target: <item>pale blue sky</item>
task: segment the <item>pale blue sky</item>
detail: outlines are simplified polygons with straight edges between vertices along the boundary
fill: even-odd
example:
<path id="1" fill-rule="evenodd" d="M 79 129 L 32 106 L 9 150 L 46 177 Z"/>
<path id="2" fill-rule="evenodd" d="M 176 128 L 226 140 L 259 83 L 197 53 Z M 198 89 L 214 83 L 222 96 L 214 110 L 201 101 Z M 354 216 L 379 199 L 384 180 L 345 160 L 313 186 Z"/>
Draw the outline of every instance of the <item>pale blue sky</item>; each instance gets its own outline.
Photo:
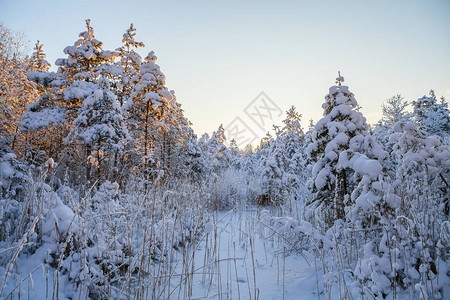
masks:
<path id="1" fill-rule="evenodd" d="M 64 57 L 62 50 L 76 41 L 79 32 L 84 31 L 84 19 L 90 18 L 97 38 L 104 42 L 104 49 L 112 49 L 120 45 L 123 33 L 132 21 L 137 29 L 137 38 L 148 46 L 141 54 L 153 49 L 158 57 L 158 62 L 166 76 L 168 89 L 173 89 L 198 134 L 215 130 L 222 123 L 226 125 L 239 116 L 252 127 L 242 110 L 263 90 L 283 111 L 293 104 L 303 116 L 305 127 L 311 117 L 317 121 L 322 115 L 321 105 L 329 87 L 334 84 L 337 71 L 341 71 L 370 123 L 375 123 L 380 116 L 382 101 L 400 92 L 410 102 L 427 93 L 432 88 L 440 95 L 450 96 L 450 0 L 345 1 L 129 1 L 74 1 L 44 0 L 38 1 L 0 0 L 0 21 L 13 30 L 24 32 L 33 43 L 40 39 L 52 65 L 57 57 Z M 274 119 L 275 124 L 281 119 Z"/>

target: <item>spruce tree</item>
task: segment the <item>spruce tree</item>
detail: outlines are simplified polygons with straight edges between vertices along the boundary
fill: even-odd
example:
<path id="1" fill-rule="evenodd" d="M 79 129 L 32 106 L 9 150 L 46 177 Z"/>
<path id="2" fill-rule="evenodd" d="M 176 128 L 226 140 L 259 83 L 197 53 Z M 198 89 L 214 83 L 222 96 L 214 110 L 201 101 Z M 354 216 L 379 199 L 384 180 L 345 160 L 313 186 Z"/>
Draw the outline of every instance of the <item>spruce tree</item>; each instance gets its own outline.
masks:
<path id="1" fill-rule="evenodd" d="M 331 87 L 322 106 L 324 110 L 323 117 L 315 126 L 312 138 L 313 142 L 307 147 L 307 153 L 314 165 L 312 169 L 312 179 L 309 184 L 314 196 L 309 203 L 309 212 L 314 213 L 321 211 L 327 225 L 332 225 L 335 220 L 344 218 L 345 213 L 344 206 L 349 205 L 350 195 L 358 182 L 353 170 L 344 164 L 339 163 L 340 156 L 345 154 L 345 159 L 349 160 L 356 153 L 364 153 L 370 158 L 384 159 L 385 152 L 373 151 L 369 148 L 375 144 L 374 139 L 369 135 L 367 121 L 360 111 L 357 101 L 347 87 L 342 85 L 344 79 L 340 74 L 336 81 L 337 85 Z"/>

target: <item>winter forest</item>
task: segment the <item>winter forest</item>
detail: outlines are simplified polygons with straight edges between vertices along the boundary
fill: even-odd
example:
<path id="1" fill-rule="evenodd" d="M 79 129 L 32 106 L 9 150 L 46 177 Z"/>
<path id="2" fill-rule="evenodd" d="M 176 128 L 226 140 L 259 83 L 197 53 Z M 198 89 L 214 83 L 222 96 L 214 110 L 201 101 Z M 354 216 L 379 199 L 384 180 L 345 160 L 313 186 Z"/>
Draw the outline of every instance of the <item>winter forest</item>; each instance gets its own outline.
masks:
<path id="1" fill-rule="evenodd" d="M 50 71 L 51 63 L 46 60 L 45 47 L 38 41 L 30 53 L 21 35 L 0 24 L 0 296 L 4 299 L 448 299 L 450 294 L 449 245 L 450 118 L 447 100 L 430 90 L 410 101 L 398 94 L 386 100 L 380 108 L 383 117 L 375 124 L 369 124 L 343 76 L 331 78 L 329 91 L 316 91 L 324 96 L 322 118 L 302 127 L 302 111 L 293 105 L 259 144 L 240 149 L 234 140 L 228 141 L 223 125 L 211 134 L 196 135 L 182 108 L 183 101 L 166 84 L 166 78 L 154 52 L 143 55 L 140 51 L 146 41 L 138 41 L 133 23 L 117 41 L 117 49 L 105 49 L 89 19 L 72 44 L 63 49 L 65 56 L 54 61 L 57 71 Z"/>

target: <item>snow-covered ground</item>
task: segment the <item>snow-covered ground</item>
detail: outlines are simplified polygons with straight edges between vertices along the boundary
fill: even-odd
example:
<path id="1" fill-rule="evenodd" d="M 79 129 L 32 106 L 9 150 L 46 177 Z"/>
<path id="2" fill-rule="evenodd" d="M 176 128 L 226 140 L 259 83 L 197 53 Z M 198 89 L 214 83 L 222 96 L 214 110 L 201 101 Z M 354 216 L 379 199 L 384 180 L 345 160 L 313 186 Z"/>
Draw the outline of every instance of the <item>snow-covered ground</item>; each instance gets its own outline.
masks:
<path id="1" fill-rule="evenodd" d="M 228 211 L 214 213 L 206 224 L 204 232 L 198 241 L 179 251 L 175 251 L 166 272 L 157 272 L 165 283 L 153 292 L 146 292 L 146 298 L 167 299 L 318 299 L 316 292 L 316 280 L 313 259 L 308 259 L 295 252 L 289 253 L 289 245 L 283 242 L 283 237 L 272 233 L 259 223 L 257 209 L 233 209 Z M 54 272 L 44 262 L 47 254 L 45 245 L 29 257 L 18 257 L 16 274 L 24 274 L 23 278 L 9 277 L 4 296 L 22 297 L 26 299 L 51 299 L 57 296 L 53 294 Z M 73 285 L 68 283 L 65 275 L 60 275 L 59 284 L 59 298 L 86 298 L 86 291 L 81 287 L 74 291 Z M 158 270 L 160 266 L 156 262 L 151 269 Z M 166 263 L 161 263 L 161 268 L 165 267 Z"/>
<path id="2" fill-rule="evenodd" d="M 194 299 L 318 299 L 315 293 L 316 279 L 313 264 L 297 253 L 288 254 L 288 246 L 283 247 L 283 237 L 270 234 L 263 234 L 264 229 L 258 221 L 256 210 L 242 210 L 234 209 L 227 212 L 221 212 L 215 213 L 205 227 L 205 234 L 195 250 L 189 249 L 189 268 L 191 274 L 187 275 L 183 274 L 183 279 L 177 282 L 183 281 L 181 290 L 177 289 L 173 290 L 174 297 Z M 183 273 L 180 267 L 176 271 L 177 276 Z"/>

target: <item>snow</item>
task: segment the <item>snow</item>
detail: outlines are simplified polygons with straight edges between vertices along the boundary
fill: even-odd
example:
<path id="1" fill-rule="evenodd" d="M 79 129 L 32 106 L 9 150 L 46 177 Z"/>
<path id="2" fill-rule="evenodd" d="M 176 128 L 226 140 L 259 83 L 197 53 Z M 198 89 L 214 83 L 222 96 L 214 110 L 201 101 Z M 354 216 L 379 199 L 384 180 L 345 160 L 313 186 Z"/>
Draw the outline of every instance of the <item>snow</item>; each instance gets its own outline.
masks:
<path id="1" fill-rule="evenodd" d="M 166 86 L 166 79 L 152 50 L 144 59 L 135 50 L 145 45 L 134 40 L 135 32 L 132 24 L 123 36 L 123 45 L 114 51 L 102 49 L 103 43 L 95 37 L 89 19 L 74 44 L 64 49 L 67 58 L 57 60 L 58 73 L 49 72 L 42 53 L 33 54 L 41 62 L 42 72 L 33 67 L 27 76 L 32 81 L 30 97 L 42 95 L 39 100 L 27 106 L 20 125 L 22 130 L 34 130 L 60 124 L 67 130 L 45 130 L 38 132 L 15 132 L 7 123 L 0 138 L 0 263 L 1 297 L 14 298 L 99 298 L 126 299 L 133 298 L 196 299 L 200 298 L 299 299 L 387 298 L 412 299 L 420 297 L 442 299 L 450 292 L 448 272 L 448 181 L 450 165 L 448 105 L 443 98 L 439 104 L 433 92 L 413 102 L 414 114 L 404 112 L 406 105 L 399 95 L 383 107 L 383 118 L 372 131 L 355 98 L 340 75 L 325 97 L 323 117 L 305 133 L 301 126 L 301 116 L 292 106 L 281 126 L 274 126 L 275 136 L 268 134 L 257 149 L 240 150 L 234 140 L 226 147 L 226 131 L 222 124 L 210 137 L 207 133 L 198 140 L 173 91 Z"/>
<path id="2" fill-rule="evenodd" d="M 48 126 L 53 125 L 57 125 L 65 123 L 65 109 L 58 107 L 54 108 L 46 108 L 41 111 L 27 111 L 22 115 L 22 119 L 20 123 L 21 130 L 28 130 L 35 131 Z"/>
<path id="3" fill-rule="evenodd" d="M 43 220 L 42 227 L 42 232 L 44 241 L 51 243 L 53 241 L 61 240 L 69 230 L 73 231 L 77 227 L 78 220 L 72 210 L 68 207 L 62 203 L 62 202 L 56 194 L 51 195 L 55 199 L 54 201 L 53 208 L 49 211 L 47 213 Z"/>
<path id="4" fill-rule="evenodd" d="M 71 101 L 75 99 L 85 99 L 93 93 L 96 89 L 97 85 L 89 82 L 81 81 L 75 81 L 68 87 L 64 90 L 64 97 L 66 101 Z"/>
<path id="5" fill-rule="evenodd" d="M 49 158 L 44 164 L 46 168 L 50 168 L 49 169 L 53 168 L 55 163 L 53 159 L 51 158 Z"/>
<path id="6" fill-rule="evenodd" d="M 261 230 L 259 235 L 254 231 L 259 225 L 257 212 L 253 210 L 233 211 L 216 213 L 212 216 L 211 231 L 204 231 L 198 245 L 194 244 L 185 250 L 192 255 L 189 259 L 189 267 L 195 272 L 191 275 L 191 295 L 184 287 L 180 291 L 179 279 L 185 277 L 181 262 L 183 258 L 181 251 L 173 257 L 175 268 L 172 275 L 173 279 L 170 287 L 166 289 L 171 292 L 171 296 L 164 298 L 178 299 L 179 293 L 190 299 L 203 298 L 215 298 L 219 297 L 240 298 L 255 297 L 257 294 L 259 299 L 317 299 L 316 282 L 316 276 L 311 257 L 307 254 L 288 254 L 290 244 L 284 245 L 284 251 L 279 252 L 279 247 L 284 243 L 276 239 L 265 237 Z M 52 293 L 54 274 L 44 263 L 52 252 L 56 250 L 56 244 L 46 243 L 35 252 L 32 256 L 19 258 L 18 264 L 20 273 L 25 275 L 22 287 L 25 291 L 31 291 L 28 295 L 34 298 L 45 297 L 48 290 Z M 56 234 L 54 220 L 62 232 L 66 232 L 70 221 L 73 217 L 73 213 L 65 206 L 60 203 L 53 210 L 54 216 L 45 221 L 43 228 L 44 234 L 48 235 L 50 230 L 52 234 Z M 78 290 L 67 285 L 68 275 L 61 274 L 59 290 L 60 297 L 85 297 L 86 290 Z M 8 281 L 5 295 L 9 294 L 15 284 L 13 279 Z M 339 299 L 338 295 L 334 294 L 330 299 Z M 74 265 L 78 258 L 74 257 Z M 270 230 L 266 233 L 270 237 Z"/>
<path id="7" fill-rule="evenodd" d="M 14 169 L 13 168 L 9 162 L 6 161 L 1 163 L 1 173 L 2 185 L 5 185 L 5 183 L 3 183 L 4 178 L 8 178 L 12 177 L 14 173 Z"/>
<path id="8" fill-rule="evenodd" d="M 214 226 L 211 221 L 206 224 L 211 231 L 206 230 L 198 247 L 193 255 L 194 259 L 191 263 L 195 272 L 192 279 L 192 293 L 187 297 L 192 299 L 203 298 L 218 298 L 219 294 L 223 297 L 234 298 L 254 298 L 256 293 L 258 299 L 317 299 L 315 281 L 315 272 L 310 261 L 306 260 L 304 255 L 296 254 L 287 255 L 291 245 L 285 245 L 285 252 L 279 250 L 283 243 L 265 237 L 265 234 L 259 235 L 254 231 L 259 225 L 257 212 L 253 210 L 246 210 L 240 211 L 236 209 L 231 211 L 213 214 Z M 218 247 L 216 252 L 208 253 L 214 248 Z M 270 230 L 266 228 L 267 234 L 271 237 Z M 338 299 L 337 296 L 330 299 Z"/>
<path id="9" fill-rule="evenodd" d="M 368 159 L 366 156 L 361 155 L 359 156 L 355 156 L 355 158 L 352 163 L 352 167 L 356 170 L 355 171 L 361 174 L 368 175 L 375 178 L 382 174 L 382 167 L 379 161 L 375 160 Z"/>
<path id="10" fill-rule="evenodd" d="M 327 179 L 330 175 L 331 171 L 327 169 L 323 169 L 319 171 L 315 180 L 315 185 L 318 189 L 322 189 L 323 188 L 327 185 L 328 181 Z"/>

